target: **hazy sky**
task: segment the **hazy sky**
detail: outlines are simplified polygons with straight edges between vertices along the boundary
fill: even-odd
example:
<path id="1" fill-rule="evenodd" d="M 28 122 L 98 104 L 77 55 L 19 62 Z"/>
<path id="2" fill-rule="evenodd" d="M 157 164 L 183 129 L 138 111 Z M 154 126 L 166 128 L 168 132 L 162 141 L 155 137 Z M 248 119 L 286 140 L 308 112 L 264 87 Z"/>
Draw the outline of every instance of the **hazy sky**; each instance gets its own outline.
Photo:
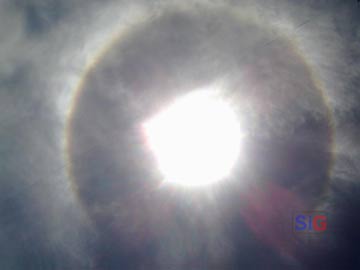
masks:
<path id="1" fill-rule="evenodd" d="M 249 1 L 114 1 L 1 0 L 0 8 L 0 269 L 193 269 L 320 269 L 358 269 L 360 265 L 359 227 L 360 191 L 359 178 L 360 91 L 360 5 L 355 1 Z M 234 177 L 224 185 L 200 192 L 186 192 L 170 187 L 158 187 L 158 176 L 137 132 L 138 125 L 161 106 L 181 94 L 213 83 L 220 84 L 235 106 L 247 133 L 244 150 L 246 165 L 238 164 Z M 306 241 L 291 238 L 288 213 L 299 208 L 307 210 L 328 210 L 333 231 L 324 238 Z"/>

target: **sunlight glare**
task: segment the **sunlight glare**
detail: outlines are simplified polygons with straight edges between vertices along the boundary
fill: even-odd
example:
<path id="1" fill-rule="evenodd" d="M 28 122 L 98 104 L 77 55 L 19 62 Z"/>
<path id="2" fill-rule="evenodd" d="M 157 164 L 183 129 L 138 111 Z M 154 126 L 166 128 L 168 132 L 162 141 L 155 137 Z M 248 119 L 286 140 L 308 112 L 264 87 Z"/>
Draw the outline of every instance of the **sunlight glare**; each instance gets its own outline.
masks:
<path id="1" fill-rule="evenodd" d="M 164 176 L 165 180 L 170 182 L 188 186 L 196 186 L 209 184 L 225 178 L 228 176 L 238 157 L 242 135 L 238 119 L 231 106 L 214 91 L 208 89 L 195 91 L 177 99 L 173 104 L 163 110 L 145 123 L 144 126 L 147 141 L 158 163 L 159 168 Z"/>

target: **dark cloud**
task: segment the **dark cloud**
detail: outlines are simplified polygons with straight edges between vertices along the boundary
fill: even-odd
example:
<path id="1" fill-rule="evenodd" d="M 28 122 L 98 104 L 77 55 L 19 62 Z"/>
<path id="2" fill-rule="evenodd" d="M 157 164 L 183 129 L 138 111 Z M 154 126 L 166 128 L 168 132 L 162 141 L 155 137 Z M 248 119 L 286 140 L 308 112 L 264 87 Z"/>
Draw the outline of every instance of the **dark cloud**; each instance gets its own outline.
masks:
<path id="1" fill-rule="evenodd" d="M 44 2 L 44 6 L 40 6 L 35 4 L 30 4 L 25 7 L 25 19 L 26 17 L 25 26 L 27 31 L 29 35 L 38 33 L 42 33 L 46 31 L 54 25 L 58 23 L 64 17 L 67 12 L 61 2 L 55 0 L 51 1 Z"/>

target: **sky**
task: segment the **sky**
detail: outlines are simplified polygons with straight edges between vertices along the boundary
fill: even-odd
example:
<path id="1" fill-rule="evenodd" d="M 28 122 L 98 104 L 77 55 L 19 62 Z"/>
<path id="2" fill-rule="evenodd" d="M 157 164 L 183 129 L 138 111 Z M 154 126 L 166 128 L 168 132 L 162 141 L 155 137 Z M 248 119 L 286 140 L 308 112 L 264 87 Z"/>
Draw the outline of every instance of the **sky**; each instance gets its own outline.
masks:
<path id="1" fill-rule="evenodd" d="M 360 91 L 360 5 L 355 1 L 287 1 L 283 0 L 229 1 L 192 0 L 188 1 L 64 0 L 1 0 L 0 8 L 0 269 L 311 269 L 360 269 L 360 227 L 360 174 Z M 207 188 L 190 190 L 163 184 L 140 130 L 141 123 L 177 97 L 197 88 L 217 84 L 235 108 L 246 134 L 242 156 L 229 179 Z M 315 211 L 327 212 L 329 229 L 326 233 L 315 235 L 298 235 L 292 231 L 292 212 Z"/>

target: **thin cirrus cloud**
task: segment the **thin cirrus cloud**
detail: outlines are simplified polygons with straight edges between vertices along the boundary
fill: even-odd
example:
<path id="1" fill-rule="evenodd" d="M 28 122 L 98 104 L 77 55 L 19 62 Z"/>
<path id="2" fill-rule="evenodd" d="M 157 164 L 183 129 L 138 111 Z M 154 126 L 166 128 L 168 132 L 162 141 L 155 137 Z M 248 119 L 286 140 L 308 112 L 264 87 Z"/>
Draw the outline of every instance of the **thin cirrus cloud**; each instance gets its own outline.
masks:
<path id="1" fill-rule="evenodd" d="M 271 22 L 279 31 L 271 32 L 270 27 L 255 31 L 240 27 L 252 47 L 251 40 L 261 40 L 259 52 L 267 56 L 267 51 L 280 46 L 282 35 L 290 36 L 305 55 L 309 65 L 316 70 L 317 80 L 324 92 L 332 112 L 335 131 L 335 161 L 332 173 L 333 182 L 330 196 L 322 203 L 333 213 L 343 231 L 333 238 L 343 244 L 339 248 L 327 247 L 327 256 L 314 259 L 312 253 L 302 252 L 296 260 L 290 262 L 276 254 L 261 257 L 264 262 L 259 268 L 265 268 L 265 263 L 271 263 L 276 269 L 293 264 L 299 267 L 315 267 L 331 258 L 329 267 L 341 266 L 356 267 L 356 261 L 352 260 L 358 247 L 353 239 L 360 239 L 353 224 L 360 224 L 356 214 L 359 207 L 358 197 L 359 145 L 359 77 L 360 73 L 359 58 L 360 49 L 359 7 L 355 1 L 324 1 L 296 3 L 292 1 L 227 1 L 219 5 L 211 1 L 190 1 L 185 4 L 174 1 L 155 1 L 151 3 L 144 1 L 66 1 L 44 0 L 20 1 L 3 1 L 0 5 L 0 112 L 0 168 L 1 174 L 0 189 L 2 193 L 0 200 L 0 269 L 96 269 L 96 250 L 102 250 L 111 239 L 99 239 L 68 178 L 64 150 L 64 131 L 74 93 L 86 69 L 109 43 L 121 27 L 132 30 L 139 18 L 166 13 L 170 10 L 184 10 L 185 14 L 207 6 L 227 5 L 246 14 L 258 23 Z M 308 123 L 305 112 L 321 119 L 324 109 L 307 94 L 298 97 L 293 112 L 288 114 L 283 122 L 275 107 L 272 111 L 277 131 L 287 134 L 296 122 Z M 159 26 L 168 34 L 174 26 L 183 38 L 165 60 L 152 56 L 161 63 L 175 67 L 182 59 L 172 53 L 181 50 L 181 41 L 187 44 L 197 44 L 196 29 L 190 31 L 168 24 Z M 223 248 L 222 256 L 234 262 L 233 255 L 239 256 L 238 261 L 249 268 L 253 262 L 233 251 L 238 248 L 245 248 L 252 243 L 251 236 L 242 236 L 239 246 L 228 244 L 226 237 L 218 240 L 222 233 L 211 235 Z M 224 61 L 220 64 L 221 72 L 214 63 L 212 74 L 220 73 L 224 78 L 230 78 L 230 88 L 239 84 L 234 78 L 237 73 L 235 60 L 223 55 L 218 56 Z M 132 56 L 130 51 L 123 59 L 140 63 L 147 57 L 146 51 L 155 47 L 145 35 L 135 37 L 137 56 Z M 164 257 L 167 247 L 180 250 L 176 244 L 186 232 L 186 228 L 177 225 L 180 234 L 168 236 L 169 244 L 159 248 L 159 256 L 164 265 L 174 262 L 181 263 L 181 257 Z M 302 84 L 289 74 L 284 80 L 279 98 L 288 99 L 287 86 Z M 130 269 L 131 262 L 112 258 L 116 255 L 101 253 L 108 256 L 108 264 L 100 265 L 106 269 L 111 269 L 122 263 Z M 236 53 L 238 40 L 222 42 L 219 35 L 212 38 L 222 48 Z M 202 73 L 197 77 L 187 70 L 179 70 L 192 83 L 203 80 L 212 73 Z M 131 83 L 134 79 L 130 69 L 122 68 L 124 82 Z M 268 79 L 270 96 L 275 86 L 281 86 L 277 78 Z M 263 252 L 262 244 L 251 249 L 255 258 Z M 243 61 L 252 61 L 258 57 L 250 49 Z M 246 72 L 247 78 L 258 79 L 250 67 Z M 190 24 L 201 25 L 202 18 L 193 18 Z M 209 46 L 204 49 L 215 57 L 214 47 Z M 192 68 L 200 70 L 204 67 L 200 58 L 198 64 Z M 112 65 L 112 60 L 107 59 L 98 66 Z M 197 236 L 204 241 L 209 235 L 204 232 Z M 193 245 L 198 248 L 207 243 L 199 241 Z M 210 253 L 214 253 L 216 245 L 211 244 Z M 248 49 L 244 40 L 241 46 L 244 51 Z M 214 14 L 215 19 L 222 21 L 222 16 Z M 169 44 L 163 46 L 165 55 Z M 196 56 L 196 49 L 188 51 Z M 272 136 L 271 125 L 267 130 Z M 253 130 L 260 129 L 254 123 Z M 351 214 L 356 215 L 349 221 Z"/>

